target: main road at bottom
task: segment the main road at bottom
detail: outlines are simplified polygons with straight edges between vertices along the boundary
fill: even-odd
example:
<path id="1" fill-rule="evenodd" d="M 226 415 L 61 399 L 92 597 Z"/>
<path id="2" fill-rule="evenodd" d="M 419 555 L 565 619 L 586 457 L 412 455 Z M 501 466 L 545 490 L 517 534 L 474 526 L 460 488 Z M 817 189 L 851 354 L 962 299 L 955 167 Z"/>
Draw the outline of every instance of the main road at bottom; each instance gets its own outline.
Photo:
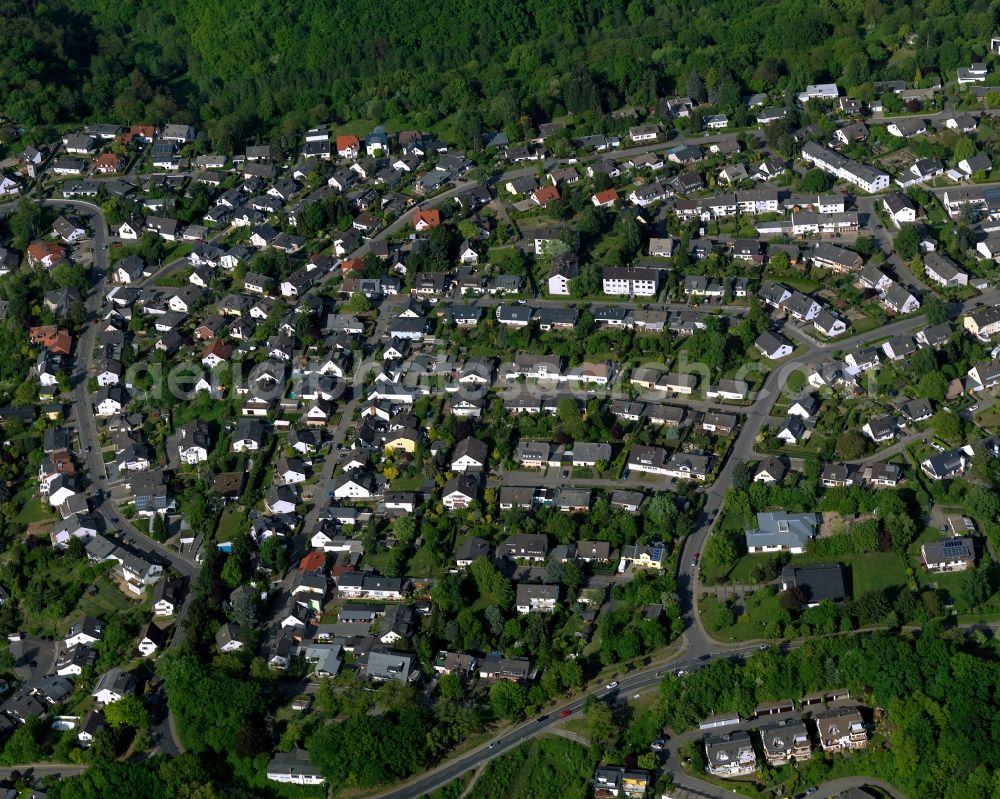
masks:
<path id="1" fill-rule="evenodd" d="M 565 711 L 569 711 L 569 716 L 578 715 L 583 711 L 589 695 L 584 695 L 516 727 L 492 741 L 405 784 L 376 795 L 380 799 L 413 799 L 441 787 L 470 769 L 475 769 L 495 757 L 513 749 L 530 738 L 548 730 L 566 718 Z M 732 650 L 725 655 L 702 655 L 698 657 L 683 657 L 668 664 L 653 665 L 623 676 L 614 683 L 592 692 L 591 697 L 616 701 L 630 699 L 637 693 L 659 684 L 667 674 L 674 674 L 679 670 L 690 671 L 720 657 L 739 657 L 754 650 L 751 646 Z M 787 646 L 798 646 L 794 643 Z"/>

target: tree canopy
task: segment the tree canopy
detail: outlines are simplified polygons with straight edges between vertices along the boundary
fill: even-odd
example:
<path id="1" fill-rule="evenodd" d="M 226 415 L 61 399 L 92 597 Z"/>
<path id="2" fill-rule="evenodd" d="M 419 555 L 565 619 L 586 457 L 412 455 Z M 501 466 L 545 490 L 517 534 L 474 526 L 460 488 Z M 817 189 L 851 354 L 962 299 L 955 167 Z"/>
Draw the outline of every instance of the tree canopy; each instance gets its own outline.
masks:
<path id="1" fill-rule="evenodd" d="M 932 80 L 981 54 L 983 32 L 995 28 L 995 13 L 987 6 L 951 2 L 900 4 L 870 3 L 812 4 L 797 0 L 759 4 L 722 0 L 679 6 L 642 0 L 551 1 L 545 0 L 447 0 L 424 7 L 396 0 L 300 0 L 243 5 L 222 0 L 101 0 L 57 0 L 44 4 L 6 4 L 1 12 L 9 45 L 0 56 L 0 76 L 7 91 L 2 111 L 20 123 L 49 125 L 73 119 L 201 123 L 217 148 L 262 136 L 280 144 L 314 123 L 362 119 L 394 120 L 424 127 L 450 116 L 457 137 L 475 141 L 485 129 L 521 130 L 523 125 L 564 113 L 605 112 L 626 103 L 650 107 L 671 94 L 687 94 L 729 113 L 744 112 L 740 95 L 748 91 L 799 92 L 806 84 L 835 79 L 855 94 L 873 94 L 872 81 L 881 79 Z M 441 20 L 448 20 L 446 35 L 440 35 Z"/>

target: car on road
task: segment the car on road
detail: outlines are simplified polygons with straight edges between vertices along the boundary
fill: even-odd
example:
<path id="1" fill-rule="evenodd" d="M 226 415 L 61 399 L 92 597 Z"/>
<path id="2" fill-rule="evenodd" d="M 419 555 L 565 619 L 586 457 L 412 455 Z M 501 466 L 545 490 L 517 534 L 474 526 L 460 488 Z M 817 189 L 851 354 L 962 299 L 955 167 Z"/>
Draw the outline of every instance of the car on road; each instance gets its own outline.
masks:
<path id="1" fill-rule="evenodd" d="M 559 717 L 562 719 L 568 718 L 571 714 L 571 712 L 569 709 L 565 709 L 560 712 Z"/>
<path id="2" fill-rule="evenodd" d="M 710 660 L 711 656 L 712 655 L 706 654 L 704 654 L 697 659 L 702 662 Z"/>
<path id="3" fill-rule="evenodd" d="M 606 687 L 608 690 L 612 690 L 618 687 L 619 684 L 618 681 L 612 681 L 608 683 Z"/>
<path id="4" fill-rule="evenodd" d="M 541 716 L 540 716 L 536 719 L 536 723 L 542 723 L 547 720 L 548 720 L 549 716 L 550 715 L 546 714 Z"/>
<path id="5" fill-rule="evenodd" d="M 489 744 L 488 749 L 492 750 L 492 749 L 496 748 L 499 744 L 499 742 L 498 741 L 494 741 Z"/>

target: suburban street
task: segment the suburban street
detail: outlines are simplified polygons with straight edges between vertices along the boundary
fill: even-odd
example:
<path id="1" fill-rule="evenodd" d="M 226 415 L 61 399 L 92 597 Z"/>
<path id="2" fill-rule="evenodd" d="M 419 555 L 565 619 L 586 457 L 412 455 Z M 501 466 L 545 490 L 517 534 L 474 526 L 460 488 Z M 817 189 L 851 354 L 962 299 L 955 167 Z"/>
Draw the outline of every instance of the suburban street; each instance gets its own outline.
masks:
<path id="1" fill-rule="evenodd" d="M 87 381 L 92 363 L 96 333 L 108 283 L 108 231 L 100 208 L 89 203 L 72 200 L 45 200 L 45 204 L 53 207 L 70 208 L 89 218 L 94 237 L 93 285 L 86 298 L 86 308 L 89 321 L 76 345 L 76 358 L 72 377 L 73 393 L 73 414 L 82 450 L 80 455 L 86 464 L 92 483 L 88 496 L 93 511 L 100 515 L 109 534 L 116 533 L 136 548 L 158 558 L 189 580 L 197 573 L 193 557 L 181 554 L 149 537 L 146 532 L 130 522 L 120 514 L 111 501 L 93 409 L 87 390 Z M 183 751 L 175 735 L 166 706 L 164 690 L 160 682 L 154 696 L 154 740 L 164 753 L 174 755 Z M 176 617 L 171 645 L 178 645 L 183 639 L 182 621 L 191 592 L 187 592 Z M 54 665 L 54 651 L 51 661 L 45 668 L 40 661 L 36 672 L 44 675 L 52 672 Z"/>

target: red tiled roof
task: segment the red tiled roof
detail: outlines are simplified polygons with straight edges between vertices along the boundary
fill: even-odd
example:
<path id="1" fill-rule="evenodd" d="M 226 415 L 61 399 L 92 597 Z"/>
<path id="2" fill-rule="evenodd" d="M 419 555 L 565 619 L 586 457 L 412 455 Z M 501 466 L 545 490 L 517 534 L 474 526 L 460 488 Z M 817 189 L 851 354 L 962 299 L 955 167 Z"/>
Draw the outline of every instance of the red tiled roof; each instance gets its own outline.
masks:
<path id="1" fill-rule="evenodd" d="M 554 186 L 543 186 L 534 192 L 533 197 L 536 203 L 540 205 L 544 205 L 550 202 L 560 200 L 560 195 L 558 189 Z"/>
<path id="2" fill-rule="evenodd" d="M 50 352 L 67 355 L 71 353 L 72 347 L 72 338 L 68 332 L 53 325 L 46 325 L 29 328 L 29 337 L 32 343 L 42 345 Z"/>
<path id="3" fill-rule="evenodd" d="M 310 552 L 300 560 L 299 569 L 302 571 L 315 571 L 324 569 L 326 561 L 325 553 L 315 550 Z"/>
<path id="4" fill-rule="evenodd" d="M 360 143 L 358 137 L 354 135 L 341 135 L 336 137 L 336 146 L 338 153 L 348 149 L 358 149 Z"/>
<path id="5" fill-rule="evenodd" d="M 65 255 L 65 248 L 52 242 L 40 241 L 30 244 L 27 248 L 27 252 L 30 258 L 40 263 L 47 258 L 52 259 L 62 259 Z"/>
<path id="6" fill-rule="evenodd" d="M 440 213 L 437 209 L 427 210 L 428 211 L 420 210 L 415 211 L 413 218 L 413 224 L 415 228 L 421 223 L 427 227 L 438 227 L 441 223 L 441 218 Z"/>
<path id="7" fill-rule="evenodd" d="M 228 360 L 232 353 L 233 348 L 220 339 L 216 338 L 207 346 L 203 353 L 202 358 L 208 357 L 209 355 L 214 354 L 224 360 Z"/>

